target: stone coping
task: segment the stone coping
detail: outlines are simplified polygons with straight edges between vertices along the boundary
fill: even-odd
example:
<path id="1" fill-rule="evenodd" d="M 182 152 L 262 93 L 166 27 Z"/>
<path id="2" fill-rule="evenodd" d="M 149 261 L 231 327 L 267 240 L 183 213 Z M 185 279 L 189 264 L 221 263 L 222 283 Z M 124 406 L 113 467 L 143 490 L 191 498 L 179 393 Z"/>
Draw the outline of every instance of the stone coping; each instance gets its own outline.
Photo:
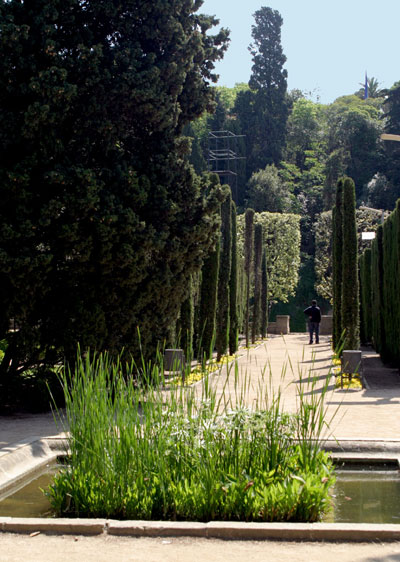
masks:
<path id="1" fill-rule="evenodd" d="M 148 537 L 182 536 L 232 540 L 296 540 L 319 541 L 400 541 L 400 524 L 306 523 L 268 523 L 212 522 L 207 523 L 163 521 L 119 521 L 102 519 L 50 518 L 26 518 L 0 517 L 0 532 L 32 534 L 31 533 L 94 535 L 104 534 L 121 536 Z M 64 436 L 33 440 L 29 443 L 19 445 L 0 457 L 0 496 L 23 485 L 22 481 L 33 477 L 47 464 L 66 452 L 67 441 Z M 332 451 L 332 457 L 346 459 L 378 459 L 397 460 L 400 464 L 400 440 L 381 441 L 377 440 L 355 440 L 348 439 L 339 441 L 333 440 L 326 440 L 324 449 Z"/>
<path id="2" fill-rule="evenodd" d="M 353 542 L 378 541 L 400 541 L 400 525 L 385 524 L 303 523 L 257 523 L 223 522 L 216 521 L 207 523 L 189 522 L 145 521 L 119 521 L 103 519 L 48 519 L 0 517 L 0 532 L 28 534 L 34 533 L 57 534 L 96 535 L 105 534 L 117 536 L 144 537 L 196 537 L 213 539 L 236 540 L 264 540 L 349 541 Z"/>

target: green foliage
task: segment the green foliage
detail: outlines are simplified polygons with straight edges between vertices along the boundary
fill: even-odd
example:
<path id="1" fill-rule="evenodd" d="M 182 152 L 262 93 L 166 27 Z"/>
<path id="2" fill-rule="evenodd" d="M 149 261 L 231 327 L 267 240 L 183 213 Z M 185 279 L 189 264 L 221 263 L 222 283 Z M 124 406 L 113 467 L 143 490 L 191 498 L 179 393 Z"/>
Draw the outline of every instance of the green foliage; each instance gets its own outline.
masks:
<path id="1" fill-rule="evenodd" d="M 400 198 L 395 209 L 378 229 L 370 250 L 365 250 L 362 258 L 360 270 L 362 305 L 362 320 L 367 325 L 364 329 L 371 338 L 375 348 L 381 355 L 383 360 L 396 365 L 400 365 L 400 306 L 398 297 L 400 290 Z"/>
<path id="2" fill-rule="evenodd" d="M 254 223 L 263 225 L 264 245 L 267 251 L 268 302 L 282 301 L 287 302 L 289 296 L 294 294 L 298 281 L 298 272 L 300 264 L 300 216 L 292 214 L 285 214 L 264 212 L 254 214 Z M 244 215 L 238 215 L 238 245 L 239 255 L 244 259 Z"/>
<path id="3" fill-rule="evenodd" d="M 332 248 L 333 240 L 332 211 L 327 211 L 320 214 L 317 218 L 315 225 L 315 254 L 316 290 L 319 295 L 333 303 L 333 292 L 332 271 L 333 265 Z M 356 210 L 357 233 L 359 256 L 370 243 L 369 241 L 362 240 L 362 232 L 370 231 L 372 232 L 377 231 L 382 221 L 382 210 L 365 207 L 361 207 Z"/>
<path id="4" fill-rule="evenodd" d="M 212 356 L 215 340 L 215 323 L 217 303 L 218 283 L 220 252 L 220 243 L 218 242 L 215 248 L 205 260 L 202 269 L 202 275 L 199 307 L 197 331 L 197 349 L 199 359 L 203 359 L 204 355 L 208 359 Z"/>
<path id="5" fill-rule="evenodd" d="M 267 249 L 263 248 L 261 268 L 261 337 L 265 339 L 267 335 L 268 321 L 268 286 L 267 263 L 266 250 Z"/>
<path id="6" fill-rule="evenodd" d="M 221 206 L 221 231 L 220 254 L 220 259 L 217 294 L 216 329 L 216 339 L 217 361 L 227 352 L 229 341 L 229 331 L 230 319 L 229 315 L 230 309 L 230 284 L 232 256 L 232 201 L 230 189 L 226 186 L 226 199 Z"/>
<path id="7" fill-rule="evenodd" d="M 230 355 L 234 355 L 238 348 L 238 333 L 239 329 L 238 306 L 239 306 L 238 299 L 239 295 L 238 286 L 238 264 L 237 241 L 237 215 L 235 203 L 232 200 L 231 205 L 231 269 L 229 285 L 229 293 L 230 297 L 229 304 L 229 351 Z"/>
<path id="8" fill-rule="evenodd" d="M 342 255 L 341 259 L 342 265 L 341 306 L 341 331 L 345 333 L 344 349 L 350 349 L 355 350 L 359 349 L 359 290 L 358 267 L 358 251 L 355 206 L 355 188 L 353 180 L 349 178 L 344 178 L 343 183 L 343 219 L 342 242 Z"/>
<path id="9" fill-rule="evenodd" d="M 180 317 L 177 332 L 180 337 L 180 346 L 184 351 L 186 359 L 190 359 L 193 355 L 194 318 L 194 290 L 192 276 L 189 280 L 188 295 L 181 305 Z"/>
<path id="10" fill-rule="evenodd" d="M 245 328 L 246 346 L 249 347 L 250 339 L 249 327 L 250 307 L 251 270 L 253 256 L 254 234 L 254 216 L 255 214 L 253 209 L 247 209 L 244 216 L 245 223 L 244 228 L 244 268 L 246 284 L 245 311 Z"/>
<path id="11" fill-rule="evenodd" d="M 334 210 L 321 213 L 318 217 L 314 226 L 315 232 L 315 259 L 314 263 L 315 273 L 315 291 L 323 298 L 332 304 L 333 298 L 332 263 L 334 259 L 332 255 L 332 251 L 333 239 L 335 239 L 335 235 L 333 228 L 332 214 L 336 214 Z"/>
<path id="12" fill-rule="evenodd" d="M 362 343 L 368 343 L 372 341 L 372 318 L 373 314 L 372 305 L 371 266 L 372 253 L 371 249 L 367 248 L 359 259 L 360 275 L 360 305 L 361 303 L 360 312 L 360 338 Z"/>
<path id="13" fill-rule="evenodd" d="M 249 81 L 250 90 L 239 92 L 237 96 L 234 111 L 238 117 L 242 132 L 246 137 L 246 150 L 247 156 L 246 169 L 247 179 L 256 171 L 264 168 L 268 164 L 278 164 L 282 159 L 285 143 L 286 127 L 289 111 L 289 100 L 287 94 L 287 71 L 283 68 L 286 58 L 283 53 L 281 43 L 281 28 L 283 21 L 279 12 L 268 7 L 262 7 L 254 13 L 255 23 L 252 27 L 252 34 L 253 42 L 249 48 L 253 59 L 252 74 Z"/>
<path id="14" fill-rule="evenodd" d="M 253 276 L 254 282 L 254 295 L 253 304 L 252 327 L 252 343 L 254 344 L 258 335 L 261 333 L 261 309 L 262 305 L 261 298 L 261 267 L 263 252 L 263 228 L 261 224 L 256 223 L 254 230 L 254 272 Z"/>
<path id="15" fill-rule="evenodd" d="M 199 390 L 176 388 L 165 394 L 160 377 L 160 384 L 144 389 L 134 383 L 136 364 L 123 367 L 117 359 L 113 363 L 107 354 L 91 357 L 87 353 L 85 359 L 78 357 L 74 374 L 64 373 L 62 378 L 66 399 L 66 420 L 69 430 L 69 465 L 57 474 L 47 493 L 59 516 L 154 520 L 303 521 L 317 521 L 330 506 L 329 487 L 334 483 L 333 468 L 328 456 L 320 447 L 322 433 L 327 423 L 324 404 L 326 388 L 310 397 L 313 384 L 301 379 L 298 388 L 299 403 L 296 414 L 290 416 L 283 411 L 279 390 L 271 395 L 265 370 L 261 374 L 260 390 L 251 410 L 245 407 L 246 387 L 234 383 L 236 396 L 243 398 L 232 409 L 227 395 L 218 398 L 206 379 Z M 161 375 L 162 367 L 156 363 L 142 371 L 141 381 L 154 380 L 157 372 Z M 237 382 L 237 371 L 230 376 Z"/>
<path id="16" fill-rule="evenodd" d="M 290 190 L 289 184 L 283 182 L 275 165 L 267 165 L 265 169 L 253 173 L 248 183 L 247 196 L 247 206 L 254 209 L 257 212 L 269 211 L 270 212 L 289 212 L 294 204 L 294 197 Z"/>
<path id="17" fill-rule="evenodd" d="M 376 233 L 376 238 L 373 240 L 371 248 L 371 312 L 371 321 L 372 339 L 374 347 L 378 353 L 382 353 L 383 346 L 385 341 L 383 307 L 384 300 L 383 285 L 383 226 L 379 226 Z"/>
<path id="18" fill-rule="evenodd" d="M 340 179 L 337 184 L 336 197 L 336 203 L 332 213 L 332 289 L 333 311 L 333 348 L 336 349 L 339 343 L 343 329 L 342 326 L 342 309 L 343 287 L 343 247 L 344 211 L 343 196 L 344 184 L 343 179 Z"/>
<path id="19" fill-rule="evenodd" d="M 329 156 L 327 164 L 327 181 L 325 185 L 325 195 L 326 211 L 332 206 L 334 194 L 334 188 L 339 178 L 345 175 L 352 177 L 356 186 L 356 198 L 359 203 L 365 196 L 366 186 L 375 173 L 381 168 L 382 160 L 378 143 L 380 135 L 383 131 L 380 108 L 382 104 L 377 100 L 362 100 L 355 95 L 339 97 L 332 105 L 326 107 L 326 119 L 328 130 L 328 140 L 327 151 Z"/>
<path id="20" fill-rule="evenodd" d="M 396 208 L 385 221 L 383 228 L 383 307 L 379 312 L 383 314 L 384 332 L 385 336 L 382 342 L 382 360 L 391 362 L 399 366 L 400 364 L 400 303 L 399 299 L 400 289 L 400 200 L 398 200 Z"/>
<path id="21" fill-rule="evenodd" d="M 398 142 L 384 141 L 383 146 L 385 161 L 383 171 L 389 183 L 391 189 L 388 195 L 391 195 L 391 200 L 388 206 L 383 207 L 391 210 L 394 206 L 394 200 L 400 197 L 400 147 Z M 398 134 L 400 129 L 400 83 L 397 81 L 389 91 L 383 106 L 385 118 L 385 133 Z"/>
<path id="22" fill-rule="evenodd" d="M 213 18 L 196 13 L 201 3 L 193 0 L 170 2 L 129 2 L 58 0 L 23 2 L 12 0 L 2 3 L 0 13 L 1 38 L 0 47 L 0 261 L 0 339 L 7 337 L 9 344 L 0 370 L 11 375 L 37 364 L 54 363 L 65 357 L 73 358 L 77 341 L 93 348 L 138 353 L 136 326 L 141 325 L 143 351 L 150 355 L 160 341 L 167 339 L 187 292 L 189 276 L 199 270 L 218 233 L 219 187 L 209 178 L 195 179 L 187 160 L 188 142 L 180 137 L 184 126 L 213 107 L 214 63 L 221 58 L 227 45 L 227 31 L 222 29 L 212 36 L 210 29 L 218 22 Z M 11 317 L 19 325 L 18 331 L 7 333 Z"/>

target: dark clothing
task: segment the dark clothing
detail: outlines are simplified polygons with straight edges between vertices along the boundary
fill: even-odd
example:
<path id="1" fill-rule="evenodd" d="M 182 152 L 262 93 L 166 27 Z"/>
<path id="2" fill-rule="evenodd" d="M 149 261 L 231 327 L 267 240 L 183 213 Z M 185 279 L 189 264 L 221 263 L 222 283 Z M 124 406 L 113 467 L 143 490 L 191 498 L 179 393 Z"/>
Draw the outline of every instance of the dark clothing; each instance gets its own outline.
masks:
<path id="1" fill-rule="evenodd" d="M 319 341 L 319 331 L 320 323 L 318 322 L 313 322 L 309 321 L 309 326 L 310 344 L 313 343 L 313 334 L 315 331 L 315 340 L 318 345 Z"/>
<path id="2" fill-rule="evenodd" d="M 312 305 L 304 310 L 304 314 L 306 314 L 311 322 L 320 323 L 321 321 L 321 312 L 319 307 L 314 305 Z"/>
<path id="3" fill-rule="evenodd" d="M 313 343 L 313 335 L 315 332 L 315 340 L 318 345 L 319 341 L 319 330 L 321 319 L 321 312 L 319 306 L 313 305 L 304 310 L 304 312 L 309 318 L 309 323 L 308 323 L 310 339 L 310 344 Z"/>

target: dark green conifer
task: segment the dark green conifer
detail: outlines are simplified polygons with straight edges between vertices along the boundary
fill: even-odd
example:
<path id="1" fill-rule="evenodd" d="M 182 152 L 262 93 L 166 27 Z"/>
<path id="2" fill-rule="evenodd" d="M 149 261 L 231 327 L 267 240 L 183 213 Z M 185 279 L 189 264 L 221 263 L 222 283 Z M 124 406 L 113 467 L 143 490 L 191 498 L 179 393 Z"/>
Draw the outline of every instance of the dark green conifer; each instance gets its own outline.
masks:
<path id="1" fill-rule="evenodd" d="M 254 209 L 247 209 L 245 213 L 245 233 L 244 262 L 246 288 L 245 305 L 245 330 L 246 346 L 249 347 L 250 341 L 249 322 L 250 318 L 250 300 L 251 278 L 251 274 L 253 254 Z"/>
<path id="2" fill-rule="evenodd" d="M 267 263 L 266 248 L 264 247 L 262 258 L 261 273 L 261 334 L 262 338 L 266 338 L 267 334 L 268 322 L 268 282 Z"/>
<path id="3" fill-rule="evenodd" d="M 341 310 L 342 288 L 342 257 L 343 235 L 343 181 L 341 178 L 337 184 L 335 205 L 333 209 L 332 225 L 333 235 L 332 249 L 333 271 L 333 346 L 335 350 L 339 344 L 342 332 Z"/>
<path id="4" fill-rule="evenodd" d="M 231 193 L 229 186 L 225 186 L 226 199 L 221 206 L 221 227 L 220 250 L 220 257 L 218 283 L 217 312 L 216 319 L 216 339 L 217 361 L 227 352 L 228 347 L 230 299 L 229 289 L 230 285 L 232 244 L 231 207 L 232 200 Z"/>
<path id="5" fill-rule="evenodd" d="M 198 357 L 201 361 L 204 358 L 211 359 L 215 342 L 215 324 L 217 301 L 218 280 L 219 268 L 220 244 L 218 240 L 216 247 L 204 262 L 202 270 L 202 276 L 200 296 L 198 325 L 197 329 L 198 353 Z"/>
<path id="6" fill-rule="evenodd" d="M 231 221 L 232 233 L 231 237 L 232 241 L 231 248 L 231 270 L 229 287 L 230 301 L 230 312 L 229 335 L 229 351 L 232 356 L 237 351 L 238 347 L 238 301 L 237 303 L 238 295 L 238 267 L 237 244 L 237 216 L 236 205 L 232 200 L 231 207 Z"/>
<path id="7" fill-rule="evenodd" d="M 141 331 L 141 350 L 150 357 L 159 343 L 168 338 L 171 326 L 175 325 L 191 274 L 199 270 L 203 259 L 214 244 L 219 228 L 219 187 L 206 177 L 201 181 L 195 178 L 187 160 L 188 144 L 182 137 L 183 127 L 213 106 L 214 63 L 221 57 L 227 45 L 227 32 L 208 33 L 217 20 L 196 13 L 202 2 L 182 0 L 166 2 L 71 0 L 10 0 L 0 4 L 0 225 L 0 340 L 7 339 L 8 349 L 0 370 L 15 373 L 42 362 L 53 363 L 75 355 L 78 340 L 83 348 L 138 353 L 137 328 Z M 8 332 L 11 317 L 18 323 L 19 331 Z"/>
<path id="8" fill-rule="evenodd" d="M 355 186 L 352 179 L 346 177 L 343 181 L 343 232 L 342 237 L 343 241 L 342 250 L 342 294 L 341 303 L 342 329 L 345 333 L 344 338 L 344 349 L 353 350 L 358 350 L 360 345 L 359 326 L 359 290 L 358 267 L 358 254 L 357 233 L 355 209 Z"/>
<path id="9" fill-rule="evenodd" d="M 261 266 L 263 251 L 263 229 L 261 224 L 256 224 L 254 228 L 254 295 L 253 304 L 252 327 L 252 343 L 255 343 L 257 337 L 260 333 L 261 329 L 260 323 L 261 319 Z"/>
<path id="10" fill-rule="evenodd" d="M 193 287 L 193 282 L 192 277 L 190 277 L 188 287 L 188 296 L 183 302 L 181 308 L 179 327 L 180 331 L 180 343 L 181 347 L 184 351 L 186 359 L 193 357 L 193 343 L 194 321 L 194 310 Z"/>

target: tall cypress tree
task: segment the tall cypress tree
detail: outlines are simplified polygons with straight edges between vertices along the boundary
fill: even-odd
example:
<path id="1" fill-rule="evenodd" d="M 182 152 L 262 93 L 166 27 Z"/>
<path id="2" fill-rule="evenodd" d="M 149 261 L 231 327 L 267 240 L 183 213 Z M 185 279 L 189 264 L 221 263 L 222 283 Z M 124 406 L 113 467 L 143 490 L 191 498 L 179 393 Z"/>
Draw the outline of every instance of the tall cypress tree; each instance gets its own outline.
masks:
<path id="1" fill-rule="evenodd" d="M 8 347 L 2 370 L 16 372 L 43 361 L 54 362 L 75 354 L 76 342 L 100 350 L 138 352 L 137 325 L 141 331 L 142 350 L 149 356 L 175 323 L 192 273 L 196 272 L 218 236 L 219 188 L 207 179 L 202 182 L 194 177 L 185 155 L 189 149 L 181 136 L 183 127 L 213 105 L 214 62 L 221 58 L 227 44 L 227 32 L 222 30 L 213 36 L 208 33 L 217 20 L 196 13 L 202 2 L 191 0 L 168 2 L 69 0 L 11 0 L 0 4 L 0 223 L 5 226 L 0 233 L 0 339 L 7 339 Z M 10 317 L 18 321 L 19 331 L 8 332 Z"/>
<path id="2" fill-rule="evenodd" d="M 355 186 L 352 178 L 345 178 L 343 182 L 343 226 L 342 267 L 342 306 L 341 311 L 343 332 L 345 332 L 344 349 L 358 350 L 360 345 L 359 326 L 359 288 L 358 265 L 358 255 L 357 232 L 355 208 L 356 208 L 355 191 Z"/>
<path id="3" fill-rule="evenodd" d="M 372 244 L 371 251 L 372 251 L 371 260 L 371 286 L 372 293 L 371 297 L 372 319 L 372 337 L 375 350 L 381 354 L 385 339 L 384 332 L 384 316 L 382 313 L 384 307 L 383 284 L 384 277 L 383 272 L 383 227 L 381 224 L 377 230 L 375 239 Z"/>
<path id="4" fill-rule="evenodd" d="M 182 304 L 181 309 L 179 327 L 181 340 L 180 344 L 183 349 L 187 359 L 193 356 L 193 345 L 194 323 L 194 309 L 193 286 L 193 280 L 190 276 L 188 290 L 188 295 Z"/>
<path id="5" fill-rule="evenodd" d="M 341 178 L 338 182 L 336 192 L 336 202 L 333 211 L 332 223 L 333 233 L 332 253 L 333 265 L 333 345 L 334 349 L 338 346 L 342 333 L 341 306 L 342 298 L 342 257 L 343 235 L 343 181 Z"/>
<path id="6" fill-rule="evenodd" d="M 289 114 L 290 105 L 287 94 L 287 72 L 283 67 L 286 61 L 281 44 L 281 29 L 283 21 L 279 12 L 268 7 L 262 7 L 254 13 L 255 23 L 252 27 L 252 35 L 253 41 L 249 48 L 253 59 L 252 74 L 249 81 L 250 91 L 239 93 L 235 109 L 241 123 L 242 131 L 246 136 L 247 170 L 247 179 L 255 171 L 265 168 L 267 164 L 279 164 L 282 159 L 286 141 L 286 125 Z"/>
<path id="7" fill-rule="evenodd" d="M 238 267 L 237 244 L 237 216 L 236 205 L 234 201 L 231 202 L 231 237 L 232 241 L 231 248 L 231 270 L 229 287 L 230 301 L 230 310 L 229 317 L 230 315 L 229 332 L 229 351 L 232 356 L 237 351 L 238 347 L 238 301 L 237 303 L 238 295 Z"/>
<path id="8" fill-rule="evenodd" d="M 253 305 L 252 328 L 252 343 L 254 343 L 260 332 L 261 308 L 261 266 L 263 251 L 263 229 L 261 224 L 256 224 L 254 228 L 254 294 Z"/>
<path id="9" fill-rule="evenodd" d="M 268 283 L 267 262 L 266 249 L 264 246 L 262 258 L 261 273 L 261 335 L 263 339 L 267 336 L 268 320 Z"/>
<path id="10" fill-rule="evenodd" d="M 216 321 L 216 338 L 217 360 L 219 360 L 226 352 L 228 348 L 230 297 L 229 291 L 231 270 L 232 237 L 231 216 L 231 206 L 232 200 L 230 188 L 226 185 L 226 199 L 221 206 L 221 231 L 220 254 L 220 260 L 218 282 L 218 297 Z"/>
<path id="11" fill-rule="evenodd" d="M 245 312 L 245 330 L 246 346 L 249 347 L 250 341 L 249 323 L 250 311 L 250 300 L 251 278 L 251 270 L 253 254 L 254 210 L 252 209 L 247 209 L 245 213 L 245 245 L 244 250 L 245 260 L 244 264 L 246 283 Z"/>
<path id="12" fill-rule="evenodd" d="M 217 302 L 220 244 L 218 240 L 216 247 L 204 262 L 202 270 L 202 277 L 200 294 L 199 313 L 197 331 L 198 358 L 201 360 L 205 357 L 209 360 L 212 356 L 215 339 L 215 323 Z"/>

